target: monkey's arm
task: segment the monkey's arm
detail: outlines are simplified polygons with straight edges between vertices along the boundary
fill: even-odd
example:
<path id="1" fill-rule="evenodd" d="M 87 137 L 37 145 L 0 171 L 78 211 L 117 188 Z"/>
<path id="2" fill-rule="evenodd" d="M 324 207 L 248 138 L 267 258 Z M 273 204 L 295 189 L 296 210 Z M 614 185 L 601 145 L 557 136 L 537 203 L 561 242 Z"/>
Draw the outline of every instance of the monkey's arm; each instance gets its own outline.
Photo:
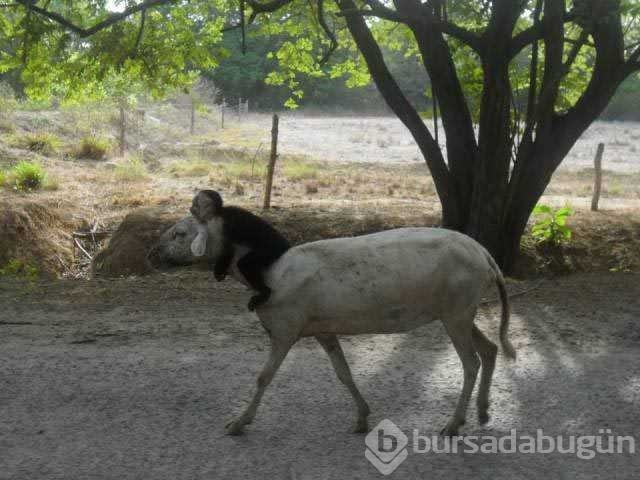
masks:
<path id="1" fill-rule="evenodd" d="M 235 253 L 233 245 L 231 242 L 224 242 L 223 250 L 220 256 L 216 262 L 214 268 L 214 275 L 216 280 L 220 281 L 224 280 L 229 269 Z"/>

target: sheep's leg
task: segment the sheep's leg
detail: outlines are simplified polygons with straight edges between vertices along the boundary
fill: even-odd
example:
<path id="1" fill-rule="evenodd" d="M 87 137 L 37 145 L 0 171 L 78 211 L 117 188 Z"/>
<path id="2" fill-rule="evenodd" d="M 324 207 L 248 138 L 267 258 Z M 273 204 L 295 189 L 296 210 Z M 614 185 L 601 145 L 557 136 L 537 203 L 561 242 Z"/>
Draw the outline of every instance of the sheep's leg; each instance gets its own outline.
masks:
<path id="1" fill-rule="evenodd" d="M 242 433 L 244 425 L 251 423 L 254 418 L 262 397 L 264 393 L 291 347 L 295 343 L 296 339 L 289 339 L 277 338 L 271 337 L 272 344 L 269 356 L 257 380 L 257 389 L 250 403 L 242 414 L 235 419 L 229 422 L 226 426 L 226 433 L 232 435 L 238 435 Z"/>
<path id="2" fill-rule="evenodd" d="M 488 412 L 489 402 L 489 393 L 496 361 L 498 347 L 492 342 L 474 325 L 472 331 L 472 339 L 476 350 L 480 356 L 482 366 L 480 383 L 477 401 L 478 417 L 480 424 L 484 424 L 488 422 L 489 418 Z"/>
<path id="3" fill-rule="evenodd" d="M 353 380 L 352 375 L 337 337 L 334 335 L 320 335 L 315 337 L 327 353 L 330 359 L 334 369 L 339 379 L 349 390 L 356 404 L 358 412 L 358 416 L 354 430 L 354 433 L 364 433 L 369 432 L 367 418 L 370 412 L 369 407 L 359 391 Z"/>
<path id="4" fill-rule="evenodd" d="M 443 323 L 448 334 L 455 348 L 462 363 L 464 372 L 463 388 L 453 417 L 443 429 L 440 435 L 447 436 L 453 436 L 457 435 L 459 427 L 465 423 L 466 413 L 467 408 L 476 380 L 480 365 L 480 361 L 477 354 L 472 341 L 472 334 L 473 320 L 475 316 L 475 310 L 471 315 L 467 314 L 457 318 L 451 318 L 443 319 Z"/>

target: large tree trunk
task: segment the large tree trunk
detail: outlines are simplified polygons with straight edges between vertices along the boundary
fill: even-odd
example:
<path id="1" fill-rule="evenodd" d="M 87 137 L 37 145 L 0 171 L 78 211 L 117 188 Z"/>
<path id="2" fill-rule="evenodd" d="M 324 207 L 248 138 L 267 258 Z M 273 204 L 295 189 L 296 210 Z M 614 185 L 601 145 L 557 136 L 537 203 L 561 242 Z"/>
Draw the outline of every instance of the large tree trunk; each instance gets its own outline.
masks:
<path id="1" fill-rule="evenodd" d="M 565 24 L 567 17 L 565 0 L 537 1 L 532 27 L 513 35 L 517 23 L 527 3 L 508 0 L 493 0 L 489 24 L 482 34 L 464 30 L 448 22 L 439 2 L 417 2 L 413 0 L 394 0 L 395 10 L 378 1 L 365 2 L 371 10 L 359 10 L 354 0 L 335 0 L 346 20 L 348 28 L 366 62 L 372 78 L 386 102 L 411 133 L 421 151 L 430 170 L 442 205 L 442 223 L 444 227 L 463 231 L 483 244 L 507 273 L 513 271 L 529 216 L 548 185 L 552 175 L 578 138 L 602 111 L 622 80 L 633 71 L 639 69 L 640 47 L 625 60 L 620 17 L 620 0 L 589 0 L 587 9 L 577 21 L 582 31 L 578 39 L 573 39 L 571 51 L 565 56 Z M 439 103 L 447 139 L 447 159 L 414 107 L 409 102 L 385 64 L 381 50 L 363 16 L 362 12 L 372 12 L 391 21 L 405 24 L 412 32 Z M 459 39 L 481 59 L 484 83 L 480 109 L 479 134 L 476 142 L 472 121 L 445 34 Z M 586 89 L 576 104 L 565 113 L 559 114 L 555 110 L 562 80 L 590 35 L 596 50 L 593 74 Z M 529 44 L 533 44 L 530 77 L 531 83 L 524 130 L 519 145 L 514 145 L 512 105 L 513 101 L 509 73 L 509 63 Z M 544 42 L 544 68 L 539 90 L 537 89 L 538 41 Z M 513 148 L 518 152 L 512 166 L 511 161 Z"/>

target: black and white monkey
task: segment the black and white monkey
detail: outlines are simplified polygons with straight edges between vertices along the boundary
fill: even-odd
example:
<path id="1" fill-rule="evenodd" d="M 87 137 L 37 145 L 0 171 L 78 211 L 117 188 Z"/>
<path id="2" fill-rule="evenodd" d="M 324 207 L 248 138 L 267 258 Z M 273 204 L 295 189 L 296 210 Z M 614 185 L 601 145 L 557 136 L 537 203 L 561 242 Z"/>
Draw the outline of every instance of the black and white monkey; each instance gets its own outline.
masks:
<path id="1" fill-rule="evenodd" d="M 233 206 L 223 206 L 223 201 L 219 193 L 213 190 L 201 190 L 194 196 L 190 212 L 200 223 L 207 223 L 218 217 L 222 219 L 222 228 L 223 244 L 222 253 L 215 263 L 214 270 L 215 278 L 219 281 L 224 279 L 234 257 L 235 252 L 234 245 L 243 245 L 251 250 L 237 261 L 237 267 L 252 288 L 259 292 L 252 297 L 248 305 L 249 310 L 255 310 L 255 308 L 269 299 L 272 290 L 265 284 L 263 276 L 264 270 L 272 264 L 290 248 L 289 242 L 273 227 L 266 221 L 246 210 Z"/>

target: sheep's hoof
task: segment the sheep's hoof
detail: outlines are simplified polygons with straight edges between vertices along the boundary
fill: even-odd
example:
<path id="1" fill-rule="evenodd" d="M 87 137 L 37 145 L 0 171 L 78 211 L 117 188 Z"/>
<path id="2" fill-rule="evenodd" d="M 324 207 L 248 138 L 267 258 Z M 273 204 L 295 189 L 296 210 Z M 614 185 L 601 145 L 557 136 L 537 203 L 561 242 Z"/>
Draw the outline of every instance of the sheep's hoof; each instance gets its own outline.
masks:
<path id="1" fill-rule="evenodd" d="M 445 437 L 451 437 L 458 436 L 459 427 L 465 423 L 464 421 L 460 422 L 456 421 L 450 421 L 442 430 L 441 429 L 440 436 L 447 438 Z"/>
<path id="2" fill-rule="evenodd" d="M 362 418 L 357 420 L 356 424 L 353 429 L 353 433 L 359 434 L 364 433 L 368 433 L 369 431 L 368 422 L 366 418 Z"/>
<path id="3" fill-rule="evenodd" d="M 487 412 L 482 412 L 478 414 L 478 420 L 481 425 L 485 425 L 489 421 L 490 417 Z"/>
<path id="4" fill-rule="evenodd" d="M 226 433 L 228 435 L 240 435 L 244 433 L 243 430 L 245 423 L 240 419 L 236 419 L 238 420 L 233 420 L 227 423 L 225 427 Z"/>

